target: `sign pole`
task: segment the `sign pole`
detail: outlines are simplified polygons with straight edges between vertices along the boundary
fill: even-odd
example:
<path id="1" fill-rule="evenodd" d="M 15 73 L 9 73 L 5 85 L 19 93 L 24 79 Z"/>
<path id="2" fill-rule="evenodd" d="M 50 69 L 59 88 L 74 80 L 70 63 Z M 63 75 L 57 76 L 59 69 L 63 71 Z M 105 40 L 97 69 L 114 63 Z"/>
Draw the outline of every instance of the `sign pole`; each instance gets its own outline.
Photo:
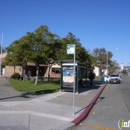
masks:
<path id="1" fill-rule="evenodd" d="M 75 44 L 74 43 L 74 69 L 73 73 L 74 71 L 74 76 L 73 89 L 73 115 L 75 115 L 75 56 L 76 52 L 75 51 L 76 51 Z"/>
<path id="2" fill-rule="evenodd" d="M 1 45 L 0 53 L 1 57 L 0 58 L 0 78 L 2 76 L 2 72 L 1 74 L 2 70 L 2 49 L 3 37 L 3 32 L 2 35 L 1 43 L 0 47 Z"/>
<path id="3" fill-rule="evenodd" d="M 75 57 L 76 53 L 76 45 L 74 44 L 67 44 L 67 54 L 73 54 L 74 56 L 74 61 L 73 74 L 73 79 L 74 77 L 73 82 L 73 116 L 75 113 L 75 59 L 76 55 Z"/>

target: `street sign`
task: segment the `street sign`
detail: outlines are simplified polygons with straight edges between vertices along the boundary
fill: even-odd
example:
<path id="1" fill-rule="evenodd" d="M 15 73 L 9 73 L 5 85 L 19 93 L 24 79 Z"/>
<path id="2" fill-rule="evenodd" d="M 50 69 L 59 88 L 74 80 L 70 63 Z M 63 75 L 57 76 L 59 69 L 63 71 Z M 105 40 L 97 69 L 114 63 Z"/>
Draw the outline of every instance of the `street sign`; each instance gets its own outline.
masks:
<path id="1" fill-rule="evenodd" d="M 75 52 L 75 44 L 67 44 L 67 54 L 74 54 Z"/>

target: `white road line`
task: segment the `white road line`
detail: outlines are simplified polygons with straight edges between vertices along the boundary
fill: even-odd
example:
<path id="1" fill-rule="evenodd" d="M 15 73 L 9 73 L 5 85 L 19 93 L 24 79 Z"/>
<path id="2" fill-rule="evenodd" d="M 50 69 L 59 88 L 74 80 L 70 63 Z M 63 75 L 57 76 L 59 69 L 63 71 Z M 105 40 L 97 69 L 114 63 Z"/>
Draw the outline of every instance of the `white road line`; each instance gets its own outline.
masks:
<path id="1" fill-rule="evenodd" d="M 0 114 L 31 114 L 32 115 L 45 117 L 59 120 L 68 121 L 69 121 L 69 122 L 73 120 L 73 118 L 64 117 L 60 116 L 53 115 L 44 113 L 40 113 L 32 111 L 0 111 Z"/>

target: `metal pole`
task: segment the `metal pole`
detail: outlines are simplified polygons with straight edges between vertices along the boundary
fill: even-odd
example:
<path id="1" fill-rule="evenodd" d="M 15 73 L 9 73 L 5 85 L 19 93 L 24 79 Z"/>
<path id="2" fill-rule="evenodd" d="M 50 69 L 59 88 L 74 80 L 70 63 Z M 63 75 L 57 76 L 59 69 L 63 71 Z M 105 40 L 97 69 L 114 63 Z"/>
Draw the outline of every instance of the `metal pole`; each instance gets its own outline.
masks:
<path id="1" fill-rule="evenodd" d="M 2 76 L 2 72 L 1 74 L 2 70 L 2 48 L 3 36 L 3 32 L 2 35 L 1 43 L 0 56 L 0 77 Z"/>
<path id="2" fill-rule="evenodd" d="M 107 76 L 108 74 L 108 50 L 107 52 Z"/>
<path id="3" fill-rule="evenodd" d="M 75 43 L 74 46 L 74 71 L 73 69 L 74 73 L 74 77 L 73 90 L 73 115 L 75 115 L 75 60 L 76 48 Z"/>

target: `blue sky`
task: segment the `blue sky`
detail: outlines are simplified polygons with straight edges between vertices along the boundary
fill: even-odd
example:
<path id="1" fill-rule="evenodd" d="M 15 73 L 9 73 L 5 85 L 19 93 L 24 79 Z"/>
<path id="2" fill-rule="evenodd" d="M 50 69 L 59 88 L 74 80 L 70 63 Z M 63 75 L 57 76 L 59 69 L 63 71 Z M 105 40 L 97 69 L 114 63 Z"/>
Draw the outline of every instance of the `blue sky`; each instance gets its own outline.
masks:
<path id="1" fill-rule="evenodd" d="M 95 48 L 105 47 L 107 51 L 111 51 L 113 54 L 113 60 L 116 60 L 119 64 L 123 63 L 126 65 L 130 65 L 130 51 L 129 53 L 130 47 L 130 0 L 0 0 L 0 35 L 4 30 L 4 47 L 10 46 L 10 43 L 26 34 L 26 32 L 32 32 L 37 28 L 42 25 L 47 25 L 51 32 L 58 34 L 61 38 L 66 36 L 68 32 L 72 32 L 77 38 L 80 38 L 82 44 L 86 49 L 91 51 Z M 1 34 L 0 39 L 1 41 Z"/>

